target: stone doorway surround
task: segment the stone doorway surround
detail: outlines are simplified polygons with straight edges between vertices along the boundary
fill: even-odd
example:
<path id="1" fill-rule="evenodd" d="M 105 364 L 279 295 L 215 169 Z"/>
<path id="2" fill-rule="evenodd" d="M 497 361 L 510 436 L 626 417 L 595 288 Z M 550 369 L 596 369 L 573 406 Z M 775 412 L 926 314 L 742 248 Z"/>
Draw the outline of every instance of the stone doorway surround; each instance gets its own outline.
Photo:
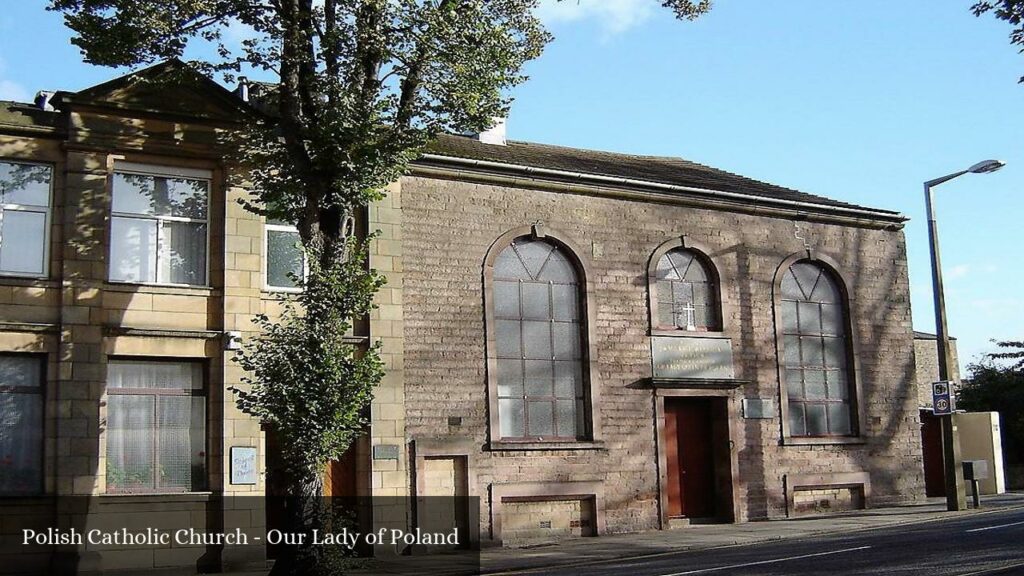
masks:
<path id="1" fill-rule="evenodd" d="M 718 385 L 698 388 L 679 388 L 655 387 L 653 398 L 654 402 L 655 434 L 657 450 L 659 508 L 659 517 L 660 529 L 670 529 L 668 494 L 667 443 L 665 424 L 665 398 L 712 398 L 724 404 L 726 417 L 724 434 L 719 434 L 720 442 L 719 450 L 728 450 L 727 458 L 719 455 L 715 455 L 716 475 L 718 490 L 716 497 L 717 519 L 729 522 L 734 522 L 741 517 L 738 490 L 738 460 L 735 448 L 737 444 L 735 437 L 739 428 L 737 424 L 739 418 L 734 395 L 734 391 L 739 382 L 731 382 Z"/>

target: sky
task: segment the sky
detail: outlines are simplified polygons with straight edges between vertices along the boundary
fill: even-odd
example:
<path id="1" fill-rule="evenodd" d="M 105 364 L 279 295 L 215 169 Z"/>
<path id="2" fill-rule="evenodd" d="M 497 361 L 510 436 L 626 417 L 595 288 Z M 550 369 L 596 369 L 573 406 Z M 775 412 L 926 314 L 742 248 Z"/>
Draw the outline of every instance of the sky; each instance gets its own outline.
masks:
<path id="1" fill-rule="evenodd" d="M 641 154 L 678 156 L 776 184 L 861 205 L 900 211 L 912 219 L 906 226 L 914 328 L 934 332 L 929 256 L 922 182 L 963 169 L 982 159 L 1002 159 L 1008 166 L 992 175 L 965 175 L 936 189 L 936 214 L 939 225 L 950 332 L 957 339 L 962 367 L 995 349 L 991 339 L 1024 339 L 1024 197 L 1024 83 L 1024 56 L 1009 44 L 1010 25 L 987 15 L 977 19 L 969 10 L 974 0 L 863 0 L 856 2 L 809 0 L 716 1 L 712 12 L 694 22 L 679 22 L 655 0 L 544 0 L 540 15 L 556 37 L 543 56 L 528 66 L 530 81 L 516 88 L 508 128 L 511 139 Z M 84 64 L 58 14 L 44 12 L 45 0 L 0 0 L 0 99 L 29 100 L 40 89 L 78 90 L 114 77 L 115 71 Z"/>

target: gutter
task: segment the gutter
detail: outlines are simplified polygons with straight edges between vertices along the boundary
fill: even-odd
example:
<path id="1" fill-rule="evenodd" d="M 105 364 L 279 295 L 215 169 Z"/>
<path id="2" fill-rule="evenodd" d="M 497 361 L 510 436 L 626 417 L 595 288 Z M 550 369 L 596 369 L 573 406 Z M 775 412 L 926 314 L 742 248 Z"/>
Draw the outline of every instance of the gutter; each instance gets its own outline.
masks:
<path id="1" fill-rule="evenodd" d="M 766 203 L 785 207 L 861 217 L 898 223 L 907 222 L 909 218 L 897 212 L 828 205 L 824 204 L 760 196 L 702 188 L 661 183 L 622 177 L 616 177 L 560 170 L 433 154 L 423 154 L 419 159 L 431 162 L 460 165 L 485 171 L 497 171 L 517 173 L 530 177 L 548 177 L 560 180 L 568 180 L 583 183 L 625 186 L 701 195 L 708 197 L 758 204 Z"/>

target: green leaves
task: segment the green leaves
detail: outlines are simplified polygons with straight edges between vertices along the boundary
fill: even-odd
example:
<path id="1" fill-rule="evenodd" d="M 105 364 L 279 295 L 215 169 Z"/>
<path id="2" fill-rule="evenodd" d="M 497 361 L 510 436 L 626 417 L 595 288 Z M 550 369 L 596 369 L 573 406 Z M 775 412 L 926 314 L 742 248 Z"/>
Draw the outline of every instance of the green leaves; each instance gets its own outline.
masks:
<path id="1" fill-rule="evenodd" d="M 230 136 L 231 163 L 244 168 L 236 184 L 249 186 L 253 193 L 241 203 L 253 212 L 297 225 L 309 267 L 308 277 L 295 279 L 302 291 L 292 298 L 283 298 L 281 317 L 256 316 L 259 332 L 236 358 L 248 375 L 234 391 L 240 410 L 275 428 L 292 493 L 306 497 L 320 488 L 325 463 L 341 455 L 366 426 L 373 390 L 385 375 L 378 345 L 362 345 L 349 334 L 354 320 L 366 316 L 384 279 L 367 267 L 367 242 L 354 237 L 352 225 L 440 132 L 482 131 L 508 112 L 511 88 L 526 80 L 523 65 L 539 56 L 550 37 L 534 14 L 540 0 L 50 0 L 49 9 L 62 12 L 87 62 L 112 66 L 134 66 L 182 56 L 193 42 L 210 44 L 216 57 L 188 64 L 204 74 L 220 73 L 226 82 L 251 71 L 274 76 L 271 84 L 258 83 L 251 104 L 262 112 L 243 120 L 249 123 Z M 663 0 L 681 18 L 693 18 L 710 8 L 710 1 Z M 241 27 L 251 33 L 239 43 L 223 42 L 225 31 Z M 319 559 L 319 573 L 331 573 Z"/>
<path id="2" fill-rule="evenodd" d="M 1024 0 L 999 0 L 995 1 L 978 1 L 970 8 L 977 17 L 991 11 L 997 19 L 1006 21 L 1014 27 L 1010 34 L 1010 44 L 1020 47 L 1020 52 L 1024 54 Z M 1024 84 L 1024 75 L 1018 81 Z"/>
<path id="3" fill-rule="evenodd" d="M 361 350 L 350 333 L 352 319 L 364 316 L 372 307 L 373 296 L 383 283 L 383 277 L 365 267 L 367 243 L 351 238 L 346 241 L 347 256 L 329 269 L 320 268 L 317 258 L 310 256 L 311 268 L 307 278 L 294 278 L 303 290 L 298 295 L 280 297 L 283 313 L 276 320 L 260 314 L 254 321 L 262 332 L 238 354 L 237 361 L 250 374 L 242 380 L 248 386 L 234 389 L 239 409 L 274 427 L 279 436 L 289 467 L 300 477 L 318 474 L 329 460 L 338 458 L 365 427 L 373 390 L 384 374 L 378 344 Z"/>

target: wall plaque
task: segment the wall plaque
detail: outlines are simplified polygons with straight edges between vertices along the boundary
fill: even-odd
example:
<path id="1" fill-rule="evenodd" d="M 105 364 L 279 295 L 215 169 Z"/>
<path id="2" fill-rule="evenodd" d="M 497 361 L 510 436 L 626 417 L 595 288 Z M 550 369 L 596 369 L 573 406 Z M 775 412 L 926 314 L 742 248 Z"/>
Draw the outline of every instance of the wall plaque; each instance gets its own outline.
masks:
<path id="1" fill-rule="evenodd" d="M 652 336 L 651 341 L 653 378 L 734 379 L 731 339 L 725 338 L 678 337 Z"/>
<path id="2" fill-rule="evenodd" d="M 373 446 L 372 452 L 374 460 L 399 460 L 399 446 L 391 444 L 379 444 Z"/>
<path id="3" fill-rule="evenodd" d="M 235 446 L 230 447 L 230 483 L 233 485 L 255 485 L 257 482 L 257 451 L 256 447 Z"/>
<path id="4" fill-rule="evenodd" d="M 774 398 L 765 399 L 761 398 L 744 398 L 742 403 L 743 413 L 743 417 L 747 419 L 771 419 L 776 417 L 776 406 Z"/>

